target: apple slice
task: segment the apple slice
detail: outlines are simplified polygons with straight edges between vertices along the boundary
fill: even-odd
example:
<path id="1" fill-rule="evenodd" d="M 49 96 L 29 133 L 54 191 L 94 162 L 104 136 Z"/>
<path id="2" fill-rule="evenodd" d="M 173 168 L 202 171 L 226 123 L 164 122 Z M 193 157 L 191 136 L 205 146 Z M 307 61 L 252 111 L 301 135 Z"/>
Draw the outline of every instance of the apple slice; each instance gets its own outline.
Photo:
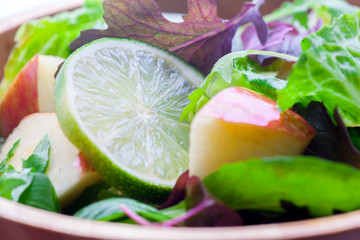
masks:
<path id="1" fill-rule="evenodd" d="M 19 172 L 22 168 L 22 159 L 27 159 L 33 152 L 35 148 L 42 138 L 47 134 L 51 145 L 50 154 L 50 161 L 46 173 L 51 181 L 59 198 L 60 204 L 63 207 L 67 206 L 81 194 L 84 189 L 100 180 L 100 176 L 88 165 L 85 159 L 79 152 L 77 148 L 66 138 L 61 129 L 55 113 L 35 113 L 25 117 L 6 140 L 0 152 L 0 159 L 3 159 L 16 141 L 20 139 L 19 145 L 9 163 Z"/>
<path id="2" fill-rule="evenodd" d="M 54 88 L 55 80 L 54 76 L 59 66 L 65 59 L 58 57 L 41 55 L 37 54 L 26 64 L 13 81 L 6 92 L 0 104 L 1 128 L 2 136 L 7 137 L 18 124 L 23 117 L 32 113 L 39 112 L 55 112 Z"/>
<path id="3" fill-rule="evenodd" d="M 224 164 L 248 159 L 254 157 L 263 157 L 279 155 L 298 155 L 302 153 L 313 137 L 315 132 L 313 128 L 300 116 L 291 110 L 287 110 L 281 113 L 278 109 L 276 102 L 262 95 L 245 88 L 239 87 L 231 87 L 220 92 L 211 99 L 196 115 L 191 124 L 190 141 L 190 158 L 189 167 L 190 175 L 196 175 L 202 178 L 214 171 Z"/>

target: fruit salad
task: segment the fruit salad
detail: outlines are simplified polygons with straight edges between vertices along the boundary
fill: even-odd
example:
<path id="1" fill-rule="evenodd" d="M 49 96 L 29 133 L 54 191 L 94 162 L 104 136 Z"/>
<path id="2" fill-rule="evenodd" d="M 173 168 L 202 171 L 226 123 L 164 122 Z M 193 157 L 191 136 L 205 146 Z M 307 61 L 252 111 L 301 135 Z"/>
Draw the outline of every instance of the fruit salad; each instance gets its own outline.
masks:
<path id="1" fill-rule="evenodd" d="M 360 199 L 356 190 L 360 185 L 360 9 L 343 0 L 286 2 L 270 14 L 262 15 L 260 11 L 263 1 L 246 2 L 235 17 L 226 20 L 217 17 L 217 6 L 215 0 L 188 0 L 188 12 L 181 22 L 173 22 L 164 17 L 156 1 L 108 0 L 88 0 L 78 9 L 31 21 L 20 27 L 15 38 L 16 43 L 8 59 L 0 89 L 0 130 L 4 141 L 0 151 L 0 196 L 19 203 L 50 211 L 87 219 L 166 227 L 176 226 L 207 227 L 233 226 L 290 221 L 331 215 L 360 209 Z"/>

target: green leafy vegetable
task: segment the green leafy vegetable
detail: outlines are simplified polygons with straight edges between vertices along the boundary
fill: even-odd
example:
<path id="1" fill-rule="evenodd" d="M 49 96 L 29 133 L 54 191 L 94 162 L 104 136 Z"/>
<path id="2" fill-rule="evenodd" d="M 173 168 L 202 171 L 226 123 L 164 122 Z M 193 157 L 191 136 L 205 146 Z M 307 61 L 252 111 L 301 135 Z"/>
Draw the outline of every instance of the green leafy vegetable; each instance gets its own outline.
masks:
<path id="1" fill-rule="evenodd" d="M 21 203 L 38 208 L 54 212 L 60 212 L 60 208 L 56 193 L 52 184 L 48 177 L 44 174 L 39 172 L 33 172 L 29 173 L 32 178 L 31 184 L 23 191 L 18 201 L 20 203 Z"/>
<path id="2" fill-rule="evenodd" d="M 304 27 L 308 28 L 309 15 L 308 13 L 311 9 L 329 25 L 334 17 L 338 17 L 342 14 L 348 13 L 355 13 L 358 8 L 357 6 L 354 6 L 348 3 L 344 0 L 319 0 L 315 1 L 311 0 L 296 0 L 293 2 L 285 2 L 276 10 L 264 17 L 266 21 L 274 21 L 282 19 L 288 17 L 293 17 L 292 21 L 294 22 L 298 21 Z"/>
<path id="3" fill-rule="evenodd" d="M 300 208 L 307 207 L 312 216 L 322 216 L 331 215 L 335 211 L 345 212 L 355 210 L 360 208 L 360 194 L 357 190 L 360 183 L 360 171 L 346 164 L 329 161 L 314 157 L 308 156 L 299 156 L 295 157 L 278 157 L 258 159 L 252 159 L 232 164 L 225 165 L 216 172 L 209 175 L 204 179 L 204 183 L 208 190 L 217 198 L 233 209 L 264 210 L 264 211 L 283 212 L 281 205 L 281 201 L 289 202 Z"/>
<path id="4" fill-rule="evenodd" d="M 155 0 L 109 0 L 104 2 L 104 18 L 109 28 L 102 30 L 87 30 L 82 32 L 80 37 L 74 40 L 71 44 L 71 49 L 74 50 L 94 40 L 107 37 L 126 38 L 138 40 L 169 50 L 192 64 L 205 74 L 209 73 L 213 65 L 218 59 L 226 54 L 231 52 L 232 40 L 238 27 L 250 22 L 256 26 L 256 31 L 261 42 L 266 42 L 267 34 L 267 27 L 258 10 L 263 1 L 246 2 L 238 14 L 230 20 L 224 21 L 217 16 L 217 5 L 215 0 L 188 0 L 188 14 L 183 17 L 184 22 L 176 23 L 167 20 L 163 15 Z"/>
<path id="5" fill-rule="evenodd" d="M 1 174 L 5 173 L 7 169 L 7 165 L 6 165 L 10 160 L 13 157 L 14 153 L 14 152 L 17 148 L 20 142 L 20 140 L 19 140 L 15 142 L 12 147 L 7 154 L 0 164 L 0 174 Z"/>
<path id="6" fill-rule="evenodd" d="M 60 210 L 59 202 L 53 186 L 48 177 L 44 173 L 45 170 L 48 164 L 49 158 L 50 145 L 48 137 L 46 135 L 37 146 L 33 154 L 28 159 L 23 161 L 23 168 L 21 172 L 16 172 L 10 165 L 6 170 L 0 179 L 0 196 L 8 199 L 14 201 L 42 209 L 55 212 L 59 212 Z M 8 156 L 12 156 L 19 142 L 18 140 L 11 149 L 1 164 L 3 169 L 7 161 Z"/>
<path id="7" fill-rule="evenodd" d="M 168 216 L 155 208 L 151 206 L 133 199 L 127 198 L 109 198 L 89 205 L 75 213 L 74 216 L 82 218 L 98 220 L 105 221 L 112 221 L 119 220 L 123 218 L 127 218 L 127 216 L 120 207 L 121 203 L 125 205 L 129 208 L 136 213 L 149 220 L 158 222 L 167 220 L 171 219 L 172 215 Z"/>
<path id="8" fill-rule="evenodd" d="M 35 54 L 40 53 L 46 55 L 50 55 L 59 56 L 65 58 L 71 53 L 69 45 L 70 45 L 71 41 L 80 35 L 80 31 L 102 25 L 102 19 L 103 9 L 101 0 L 87 0 L 84 6 L 71 12 L 63 12 L 51 17 L 46 17 L 28 22 L 21 26 L 16 34 L 15 39 L 16 44 L 9 57 L 8 62 L 5 67 L 5 79 L 2 83 L 0 89 L 0 99 L 2 98 L 11 82 L 17 74 L 22 68 Z"/>
<path id="9" fill-rule="evenodd" d="M 360 129 L 359 127 L 356 127 L 352 128 L 348 128 L 349 133 L 351 140 L 357 149 L 360 151 Z"/>
<path id="10" fill-rule="evenodd" d="M 30 168 L 32 172 L 38 172 L 45 173 L 46 169 L 48 165 L 50 153 L 50 144 L 48 136 L 46 135 L 40 142 L 35 149 L 33 153 L 27 160 L 23 160 L 23 164 L 22 167 L 25 168 Z"/>
<path id="11" fill-rule="evenodd" d="M 326 109 L 322 103 L 318 102 L 312 102 L 305 108 L 298 104 L 293 107 L 293 110 L 302 116 L 315 130 L 315 135 L 305 151 L 306 154 L 335 161 L 346 163 L 355 167 L 360 168 L 360 153 L 354 145 L 351 140 L 348 130 L 345 126 L 337 110 L 335 110 L 334 117 L 335 123 L 333 122 L 328 114 Z"/>
<path id="12" fill-rule="evenodd" d="M 301 103 L 304 107 L 312 101 L 318 101 L 323 102 L 332 117 L 334 110 L 337 106 L 346 126 L 360 126 L 360 32 L 360 12 L 350 15 L 344 15 L 338 19 L 330 26 L 326 26 L 316 33 L 311 35 L 303 40 L 302 45 L 303 51 L 298 62 L 294 66 L 288 80 L 289 81 L 286 87 L 278 92 L 278 103 L 283 110 L 291 107 L 296 103 Z"/>
<path id="13" fill-rule="evenodd" d="M 250 50 L 248 51 L 235 52 L 226 55 L 217 61 L 212 70 L 201 86 L 189 95 L 190 102 L 183 111 L 180 119 L 192 120 L 196 112 L 197 112 L 217 93 L 226 88 L 233 86 L 240 86 L 248 88 L 263 94 L 271 98 L 275 99 L 278 90 L 284 88 L 287 82 L 274 77 L 261 74 L 255 72 L 252 65 L 249 60 L 248 55 L 264 55 L 282 58 L 292 61 L 296 61 L 297 58 L 283 54 L 261 51 Z"/>

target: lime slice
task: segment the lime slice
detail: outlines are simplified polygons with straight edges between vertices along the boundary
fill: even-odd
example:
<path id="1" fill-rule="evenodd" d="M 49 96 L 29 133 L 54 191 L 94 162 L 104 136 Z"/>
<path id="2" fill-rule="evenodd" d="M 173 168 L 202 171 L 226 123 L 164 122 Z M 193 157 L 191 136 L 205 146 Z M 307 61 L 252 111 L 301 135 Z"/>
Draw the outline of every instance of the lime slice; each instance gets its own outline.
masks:
<path id="1" fill-rule="evenodd" d="M 186 62 L 167 51 L 139 41 L 124 39 L 111 39 L 107 38 L 95 41 L 75 51 L 65 62 L 56 78 L 55 94 L 57 113 L 61 127 L 72 143 L 83 153 L 98 172 L 107 182 L 133 197 L 154 202 L 162 201 L 169 193 L 179 175 L 188 169 L 189 124 L 178 120 L 183 109 L 188 103 L 188 94 L 201 84 L 204 78 L 202 74 Z"/>

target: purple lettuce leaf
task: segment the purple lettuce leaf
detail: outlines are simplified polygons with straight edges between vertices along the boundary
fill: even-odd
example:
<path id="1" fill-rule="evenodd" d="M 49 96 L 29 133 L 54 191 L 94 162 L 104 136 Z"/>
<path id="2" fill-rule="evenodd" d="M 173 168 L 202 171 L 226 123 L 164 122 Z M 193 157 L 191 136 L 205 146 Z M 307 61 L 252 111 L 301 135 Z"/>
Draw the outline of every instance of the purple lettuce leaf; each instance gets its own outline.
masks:
<path id="1" fill-rule="evenodd" d="M 208 192 L 205 187 L 201 181 L 198 177 L 193 176 L 189 178 L 187 185 L 187 195 L 185 200 L 186 208 L 193 211 L 199 208 L 203 208 L 192 216 L 188 217 L 185 221 L 185 226 L 196 227 L 203 227 L 226 226 L 238 226 L 243 224 L 243 220 L 241 216 L 234 210 L 226 206 L 226 205 L 219 201 Z"/>
<path id="2" fill-rule="evenodd" d="M 259 7 L 263 2 L 263 0 L 255 1 L 252 3 L 245 3 L 242 9 L 237 16 L 230 20 L 225 21 L 217 17 L 217 6 L 215 0 L 188 0 L 188 14 L 183 17 L 183 23 L 175 23 L 167 20 L 162 14 L 155 0 L 108 0 L 104 2 L 104 13 L 103 17 L 109 27 L 104 30 L 86 30 L 81 33 L 80 37 L 74 40 L 70 46 L 73 51 L 81 46 L 94 40 L 105 37 L 126 38 L 140 40 L 168 50 L 176 54 L 192 64 L 205 74 L 209 73 L 212 67 L 217 60 L 224 55 L 231 52 L 231 45 L 233 37 L 238 27 L 249 22 L 253 23 L 261 43 L 266 43 L 267 33 L 267 27 L 259 11 Z"/>
<path id="3" fill-rule="evenodd" d="M 189 171 L 187 170 L 178 178 L 176 183 L 170 195 L 166 201 L 158 208 L 160 209 L 164 209 L 175 205 L 179 203 L 185 199 L 186 195 L 186 189 L 187 183 L 189 179 Z"/>
<path id="4" fill-rule="evenodd" d="M 292 108 L 312 125 L 316 131 L 315 136 L 305 151 L 305 154 L 312 155 L 330 160 L 346 163 L 358 168 L 360 168 L 360 153 L 352 142 L 348 130 L 345 126 L 343 121 L 341 118 L 337 109 L 334 112 L 334 122 L 330 117 L 323 103 L 317 102 L 312 102 L 305 108 L 298 104 Z"/>
<path id="5" fill-rule="evenodd" d="M 268 33 L 267 41 L 264 43 L 262 43 L 256 33 L 255 29 L 253 25 L 251 25 L 244 30 L 240 36 L 244 50 L 258 50 L 274 52 L 282 53 L 296 57 L 299 57 L 302 51 L 301 44 L 303 38 L 320 29 L 322 25 L 321 18 L 314 27 L 313 29 L 307 30 L 299 30 L 292 25 L 285 23 L 276 21 L 267 23 Z M 256 59 L 260 64 L 265 65 L 271 63 L 271 57 L 265 56 L 256 56 Z"/>

